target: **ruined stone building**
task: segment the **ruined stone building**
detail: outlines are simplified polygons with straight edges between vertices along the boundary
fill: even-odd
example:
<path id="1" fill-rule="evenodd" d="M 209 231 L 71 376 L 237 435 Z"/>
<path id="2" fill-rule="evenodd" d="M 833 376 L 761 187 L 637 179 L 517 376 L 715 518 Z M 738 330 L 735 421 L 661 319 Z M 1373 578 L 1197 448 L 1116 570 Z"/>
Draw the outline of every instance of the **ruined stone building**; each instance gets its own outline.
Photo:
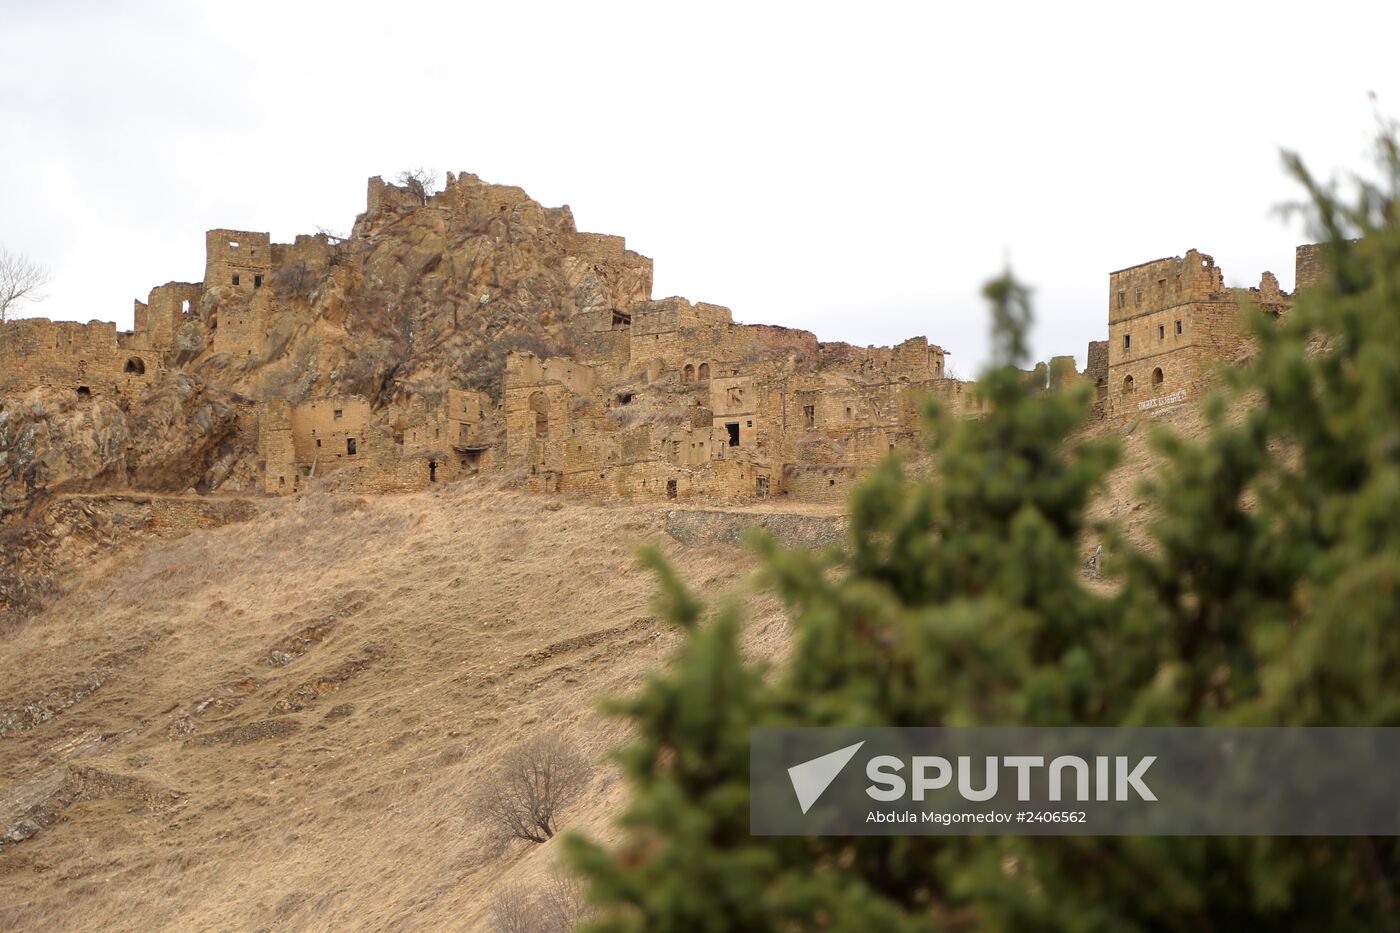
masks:
<path id="1" fill-rule="evenodd" d="M 1189 400 L 1208 384 L 1212 368 L 1246 342 L 1241 316 L 1251 311 L 1276 316 L 1286 311 L 1292 296 L 1281 291 L 1276 277 L 1266 270 L 1257 289 L 1228 288 L 1212 257 L 1190 249 L 1184 257 L 1155 260 L 1109 274 L 1109 337 L 1104 360 L 1102 351 L 1091 345 L 1089 371 L 1097 373 L 1108 415 L 1122 417 Z M 1316 246 L 1300 246 L 1296 253 L 1297 281 L 1304 286 L 1316 280 Z"/>
<path id="2" fill-rule="evenodd" d="M 936 396 L 962 415 L 981 411 L 973 385 L 946 376 L 946 350 L 920 336 L 888 348 L 822 342 L 808 331 L 736 322 L 727 307 L 679 298 L 652 298 L 652 260 L 627 249 L 622 237 L 578 232 L 568 207 L 544 208 L 518 188 L 449 173 L 445 189 L 425 199 L 405 188 L 370 178 L 366 206 L 347 239 L 321 234 L 278 245 L 264 231 L 208 230 L 203 282 L 161 284 L 135 305 L 133 331 L 120 334 L 112 324 L 20 320 L 6 324 L 0 344 L 0 393 L 20 393 L 45 385 L 138 408 L 142 394 L 177 372 L 223 388 L 250 413 L 248 432 L 260 489 L 287 495 L 328 474 L 345 487 L 376 491 L 420 488 L 467 474 L 511 473 L 534 489 L 625 497 L 842 499 L 859 476 L 893 449 L 920 447 L 919 414 L 923 398 Z M 1026 377 L 1045 387 L 1062 378 L 1087 378 L 1096 385 L 1102 417 L 1127 417 L 1193 398 L 1213 366 L 1241 344 L 1240 303 L 1277 315 L 1290 301 L 1268 272 L 1257 289 L 1228 289 L 1212 258 L 1193 251 L 1111 273 L 1107 340 L 1090 343 L 1086 371 L 1077 375 L 1071 358 L 1057 358 Z M 1299 247 L 1296 266 L 1300 285 L 1321 275 L 1316 248 Z"/>

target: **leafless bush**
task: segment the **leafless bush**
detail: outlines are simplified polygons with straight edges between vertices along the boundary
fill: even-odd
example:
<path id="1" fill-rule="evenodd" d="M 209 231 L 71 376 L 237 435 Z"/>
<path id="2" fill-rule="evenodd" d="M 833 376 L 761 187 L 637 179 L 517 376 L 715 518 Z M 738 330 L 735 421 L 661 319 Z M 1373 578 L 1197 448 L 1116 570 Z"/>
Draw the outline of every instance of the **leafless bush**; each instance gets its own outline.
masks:
<path id="1" fill-rule="evenodd" d="M 576 877 L 557 867 L 550 874 L 543 886 L 533 890 L 522 884 L 508 885 L 496 894 L 492 901 L 491 909 L 493 929 L 498 933 L 571 933 L 579 924 L 590 917 L 592 910 L 586 899 L 584 886 Z"/>
<path id="2" fill-rule="evenodd" d="M 557 831 L 560 813 L 578 799 L 588 782 L 590 769 L 586 761 L 568 741 L 555 734 L 546 734 L 526 741 L 504 755 L 497 770 L 489 779 L 479 803 L 482 815 L 502 836 L 542 843 L 553 837 Z"/>
<path id="3" fill-rule="evenodd" d="M 41 289 L 48 283 L 48 272 L 44 267 L 20 254 L 11 253 L 0 246 L 0 323 L 6 322 L 24 301 L 36 302 L 44 299 Z"/>
<path id="4" fill-rule="evenodd" d="M 592 906 L 588 903 L 584 884 L 577 876 L 557 866 L 550 874 L 537 898 L 540 929 L 554 933 L 569 933 L 580 923 L 589 918 L 593 912 Z"/>
<path id="5" fill-rule="evenodd" d="M 272 278 L 272 285 L 276 294 L 280 297 L 293 297 L 304 298 L 308 297 L 315 284 L 314 279 L 305 261 L 301 260 L 289 263 L 279 268 Z"/>
<path id="6" fill-rule="evenodd" d="M 437 170 L 419 167 L 399 173 L 396 180 L 399 185 L 406 188 L 418 198 L 425 206 L 430 198 L 438 190 L 440 178 Z"/>
<path id="7" fill-rule="evenodd" d="M 538 928 L 536 923 L 534 898 L 530 890 L 523 885 L 516 884 L 506 886 L 495 895 L 491 905 L 492 927 L 495 933 L 534 933 Z"/>

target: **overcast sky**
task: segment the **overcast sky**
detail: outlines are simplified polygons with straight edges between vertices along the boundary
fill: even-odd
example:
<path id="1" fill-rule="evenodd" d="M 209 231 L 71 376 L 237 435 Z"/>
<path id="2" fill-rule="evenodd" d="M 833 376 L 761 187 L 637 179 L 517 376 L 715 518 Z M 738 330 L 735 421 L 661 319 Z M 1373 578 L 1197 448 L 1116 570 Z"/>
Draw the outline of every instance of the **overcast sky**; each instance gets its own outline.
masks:
<path id="1" fill-rule="evenodd" d="M 521 186 L 546 205 L 570 204 L 581 230 L 618 234 L 655 262 L 655 293 L 729 305 L 738 320 L 810 328 L 822 339 L 887 344 L 921 333 L 950 350 L 955 372 L 970 377 L 986 358 L 988 344 L 980 284 L 1008 262 L 1037 292 L 1036 355 L 1084 354 L 1086 341 L 1105 336 L 1109 271 L 1195 247 L 1215 256 L 1231 284 L 1254 285 L 1267 268 L 1289 289 L 1301 227 L 1272 210 L 1297 192 L 1280 170 L 1279 147 L 1298 149 L 1318 169 L 1361 166 L 1374 121 L 1368 91 L 1390 115 L 1400 113 L 1400 2 L 1377 2 L 881 4 L 409 2 L 0 0 L 0 243 L 50 267 L 49 299 L 29 313 L 130 325 L 132 301 L 162 282 L 203 278 L 203 230 L 216 227 L 270 231 L 279 242 L 321 226 L 345 232 L 364 206 L 365 178 L 421 164 Z"/>

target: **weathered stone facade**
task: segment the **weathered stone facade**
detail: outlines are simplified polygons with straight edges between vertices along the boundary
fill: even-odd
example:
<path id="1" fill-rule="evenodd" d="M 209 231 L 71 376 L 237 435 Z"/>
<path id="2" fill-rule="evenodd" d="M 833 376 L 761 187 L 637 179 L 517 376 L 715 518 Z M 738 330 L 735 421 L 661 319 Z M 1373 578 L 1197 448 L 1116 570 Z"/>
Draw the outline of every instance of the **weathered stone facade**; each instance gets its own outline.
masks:
<path id="1" fill-rule="evenodd" d="M 1243 345 L 1247 336 L 1241 326 L 1241 314 L 1253 313 L 1281 314 L 1287 309 L 1291 297 L 1281 291 L 1273 273 L 1265 272 L 1257 289 L 1226 288 L 1222 272 L 1211 257 L 1192 249 L 1183 257 L 1155 260 L 1109 274 L 1109 333 L 1105 408 L 1111 416 L 1123 417 L 1196 398 L 1215 365 Z M 1102 365 L 1091 343 L 1089 371 L 1097 373 Z M 1300 262 L 1307 248 L 1299 248 Z"/>

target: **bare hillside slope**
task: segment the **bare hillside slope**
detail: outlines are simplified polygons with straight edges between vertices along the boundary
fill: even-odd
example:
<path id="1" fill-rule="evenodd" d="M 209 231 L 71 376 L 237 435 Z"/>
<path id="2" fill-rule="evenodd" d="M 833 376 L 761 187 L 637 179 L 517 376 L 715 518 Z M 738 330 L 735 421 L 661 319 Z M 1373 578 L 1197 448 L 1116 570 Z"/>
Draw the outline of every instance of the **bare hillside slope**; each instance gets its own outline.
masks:
<path id="1" fill-rule="evenodd" d="M 664 657 L 674 636 L 651 615 L 652 580 L 637 568 L 629 545 L 643 539 L 663 541 L 696 586 L 713 593 L 739 583 L 749 559 L 736 547 L 681 547 L 663 534 L 664 508 L 568 503 L 466 482 L 427 493 L 362 500 L 323 493 L 264 503 L 255 518 L 140 549 L 79 574 L 50 606 L 0 642 L 6 672 L 0 690 L 0 929 L 474 928 L 483 924 L 495 887 L 544 874 L 557 857 L 557 844 L 495 846 L 470 803 L 501 750 L 549 726 L 568 729 L 585 753 L 599 760 L 619 739 L 618 726 L 596 714 L 596 698 L 625 688 Z M 565 823 L 604 833 L 619 790 L 610 767 L 602 766 Z M 763 651 L 780 644 L 782 623 L 774 605 L 760 602 L 754 636 Z"/>

